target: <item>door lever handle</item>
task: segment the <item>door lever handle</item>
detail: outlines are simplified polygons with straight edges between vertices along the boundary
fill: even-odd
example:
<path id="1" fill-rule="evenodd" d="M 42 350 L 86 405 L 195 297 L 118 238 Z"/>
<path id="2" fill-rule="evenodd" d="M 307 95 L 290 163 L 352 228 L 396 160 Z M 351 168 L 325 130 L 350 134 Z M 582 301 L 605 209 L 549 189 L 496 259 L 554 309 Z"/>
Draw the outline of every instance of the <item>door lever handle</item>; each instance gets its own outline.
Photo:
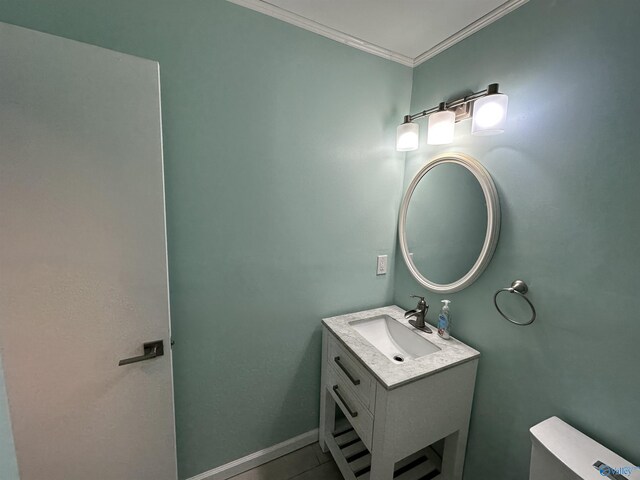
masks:
<path id="1" fill-rule="evenodd" d="M 121 366 L 139 362 L 152 359 L 164 355 L 164 349 L 163 340 L 159 340 L 143 344 L 144 354 L 140 356 L 123 359 L 119 361 L 118 365 Z"/>

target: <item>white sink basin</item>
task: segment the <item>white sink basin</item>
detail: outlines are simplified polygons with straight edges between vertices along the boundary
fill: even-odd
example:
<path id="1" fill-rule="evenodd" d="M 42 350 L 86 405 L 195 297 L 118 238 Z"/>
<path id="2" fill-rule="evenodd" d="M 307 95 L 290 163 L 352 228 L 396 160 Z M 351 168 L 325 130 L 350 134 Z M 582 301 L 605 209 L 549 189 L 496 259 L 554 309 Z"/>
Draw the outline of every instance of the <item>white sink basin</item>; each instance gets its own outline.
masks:
<path id="1" fill-rule="evenodd" d="M 350 326 L 353 328 L 373 346 L 393 362 L 398 363 L 402 363 L 409 359 L 415 359 L 440 351 L 440 348 L 430 342 L 396 320 L 386 315 L 383 315 L 378 317 L 370 318 L 349 322 Z"/>

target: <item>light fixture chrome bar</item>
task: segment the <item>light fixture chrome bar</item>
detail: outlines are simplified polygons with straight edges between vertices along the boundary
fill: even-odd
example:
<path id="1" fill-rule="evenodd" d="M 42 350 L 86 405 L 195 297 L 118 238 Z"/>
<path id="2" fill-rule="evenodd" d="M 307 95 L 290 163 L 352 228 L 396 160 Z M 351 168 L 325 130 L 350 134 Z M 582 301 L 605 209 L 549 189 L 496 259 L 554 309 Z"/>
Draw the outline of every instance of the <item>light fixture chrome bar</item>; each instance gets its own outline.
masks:
<path id="1" fill-rule="evenodd" d="M 485 89 L 449 102 L 441 102 L 438 106 L 413 114 L 404 116 L 404 123 L 408 123 L 420 118 L 424 117 L 441 110 L 443 105 L 445 110 L 455 110 L 456 108 L 474 101 L 485 96 L 498 93 L 499 85 L 496 83 L 490 85 Z"/>

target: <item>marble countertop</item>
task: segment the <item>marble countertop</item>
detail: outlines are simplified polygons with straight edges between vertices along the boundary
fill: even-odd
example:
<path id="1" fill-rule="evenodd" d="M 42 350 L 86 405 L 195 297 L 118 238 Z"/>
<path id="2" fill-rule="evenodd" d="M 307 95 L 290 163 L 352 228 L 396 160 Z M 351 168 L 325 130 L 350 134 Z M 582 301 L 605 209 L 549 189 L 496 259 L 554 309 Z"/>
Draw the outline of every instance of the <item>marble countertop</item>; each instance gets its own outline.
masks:
<path id="1" fill-rule="evenodd" d="M 405 310 L 397 306 L 388 306 L 380 308 L 342 315 L 323 319 L 322 323 L 335 335 L 348 350 L 361 360 L 365 367 L 389 390 L 479 357 L 479 352 L 452 337 L 448 340 L 442 339 L 437 333 L 437 329 L 431 326 L 434 333 L 429 334 L 413 328 L 404 317 Z M 398 364 L 393 362 L 374 347 L 350 326 L 349 322 L 369 318 L 378 317 L 383 315 L 388 315 L 438 347 L 440 351 L 415 359 L 407 359 L 404 363 Z"/>

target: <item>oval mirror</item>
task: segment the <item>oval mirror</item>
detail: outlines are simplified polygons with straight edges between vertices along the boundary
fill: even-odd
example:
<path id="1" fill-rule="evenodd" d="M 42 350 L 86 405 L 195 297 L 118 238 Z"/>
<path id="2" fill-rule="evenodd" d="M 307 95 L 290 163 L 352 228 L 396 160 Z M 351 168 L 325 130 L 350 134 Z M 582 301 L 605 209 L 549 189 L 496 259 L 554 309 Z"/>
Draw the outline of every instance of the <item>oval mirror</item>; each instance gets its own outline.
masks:
<path id="1" fill-rule="evenodd" d="M 402 255 L 412 275 L 423 286 L 432 292 L 447 293 L 459 291 L 474 282 L 486 268 L 494 252 L 499 235 L 500 221 L 499 197 L 491 176 L 478 161 L 467 155 L 448 153 L 435 158 L 419 170 L 408 187 L 401 206 L 399 218 L 399 236 Z"/>

